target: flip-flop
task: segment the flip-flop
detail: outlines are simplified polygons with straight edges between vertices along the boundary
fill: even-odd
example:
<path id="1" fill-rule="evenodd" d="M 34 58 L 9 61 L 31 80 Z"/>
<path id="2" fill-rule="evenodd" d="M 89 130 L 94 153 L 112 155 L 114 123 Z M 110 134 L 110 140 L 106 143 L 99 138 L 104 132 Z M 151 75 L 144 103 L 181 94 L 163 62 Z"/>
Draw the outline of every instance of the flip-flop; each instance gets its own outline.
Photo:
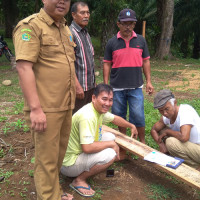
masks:
<path id="1" fill-rule="evenodd" d="M 89 189 L 91 188 L 89 184 L 88 187 L 80 186 L 74 186 L 71 184 L 70 183 L 69 187 L 74 190 L 82 196 L 87 197 L 91 197 L 95 195 L 95 193 L 90 195 L 88 194 L 84 194 L 77 189 L 83 188 L 81 189 L 91 190 Z"/>

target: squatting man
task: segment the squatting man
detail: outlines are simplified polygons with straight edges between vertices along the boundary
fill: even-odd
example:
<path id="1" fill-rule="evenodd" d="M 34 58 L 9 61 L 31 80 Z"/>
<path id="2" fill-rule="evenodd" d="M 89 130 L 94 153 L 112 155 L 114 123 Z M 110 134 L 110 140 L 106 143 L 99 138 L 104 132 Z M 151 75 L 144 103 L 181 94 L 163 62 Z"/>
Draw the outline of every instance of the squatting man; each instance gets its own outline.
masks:
<path id="1" fill-rule="evenodd" d="M 86 105 L 79 110 L 73 115 L 72 120 L 72 127 L 70 135 L 68 147 L 65 156 L 61 170 L 61 173 L 69 177 L 76 177 L 70 185 L 71 188 L 83 196 L 93 196 L 96 192 L 87 184 L 86 180 L 90 177 L 99 173 L 105 170 L 115 161 L 124 158 L 124 151 L 121 156 L 121 153 L 119 147 L 115 142 L 115 137 L 112 133 L 106 132 L 102 133 L 102 123 L 107 123 L 111 122 L 116 125 L 122 127 L 131 129 L 131 137 L 137 138 L 138 133 L 136 127 L 122 118 L 113 114 L 108 112 L 113 103 L 113 92 L 112 87 L 106 84 L 100 84 L 94 89 L 94 93 L 92 96 L 92 102 Z"/>
<path id="2" fill-rule="evenodd" d="M 152 136 L 159 146 L 161 152 L 168 153 L 173 156 L 179 157 L 184 159 L 184 162 L 190 166 L 199 170 L 200 168 L 200 118 L 199 116 L 193 107 L 187 104 L 183 104 L 177 105 L 177 101 L 171 91 L 164 89 L 159 92 L 155 95 L 154 102 L 154 108 L 159 110 L 162 116 L 159 121 L 155 123 L 151 131 Z"/>

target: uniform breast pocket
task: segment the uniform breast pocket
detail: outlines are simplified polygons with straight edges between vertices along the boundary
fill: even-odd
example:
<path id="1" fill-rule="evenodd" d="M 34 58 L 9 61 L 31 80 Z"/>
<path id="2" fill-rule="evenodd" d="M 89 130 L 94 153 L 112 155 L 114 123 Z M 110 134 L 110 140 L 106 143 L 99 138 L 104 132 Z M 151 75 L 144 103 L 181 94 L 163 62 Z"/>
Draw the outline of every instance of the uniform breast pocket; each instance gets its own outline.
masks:
<path id="1" fill-rule="evenodd" d="M 40 56 L 49 56 L 47 57 L 55 56 L 55 54 L 57 54 L 59 50 L 59 44 L 57 40 L 51 36 L 50 36 L 44 35 L 46 36 L 43 36 L 41 43 L 41 53 L 42 55 Z"/>
<path id="2" fill-rule="evenodd" d="M 70 40 L 66 41 L 66 47 L 67 51 L 66 52 L 68 56 L 71 56 L 69 57 L 73 60 L 71 61 L 75 61 L 75 57 L 76 45 L 73 41 L 68 41 Z"/>

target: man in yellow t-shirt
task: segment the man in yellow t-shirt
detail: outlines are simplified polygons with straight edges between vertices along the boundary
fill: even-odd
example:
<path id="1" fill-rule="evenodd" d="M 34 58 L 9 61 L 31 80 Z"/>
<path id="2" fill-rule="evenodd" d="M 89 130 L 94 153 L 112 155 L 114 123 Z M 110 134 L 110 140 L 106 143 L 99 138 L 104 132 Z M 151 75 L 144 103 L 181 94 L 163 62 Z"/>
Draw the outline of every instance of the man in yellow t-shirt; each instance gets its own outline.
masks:
<path id="1" fill-rule="evenodd" d="M 67 150 L 63 161 L 63 165 L 61 169 L 61 173 L 67 176 L 72 177 L 76 177 L 69 186 L 83 196 L 93 196 L 95 192 L 86 182 L 87 178 L 91 176 L 99 173 L 107 169 L 116 159 L 120 160 L 119 152 L 119 148 L 115 141 L 115 136 L 111 133 L 106 133 L 102 134 L 102 123 L 107 123 L 111 122 L 116 125 L 131 129 L 131 136 L 137 138 L 138 133 L 136 127 L 122 118 L 113 114 L 108 112 L 113 103 L 113 92 L 112 87 L 106 84 L 100 84 L 94 89 L 94 93 L 92 96 L 92 102 L 86 105 L 79 110 L 73 115 L 72 120 L 72 127 L 71 131 Z"/>

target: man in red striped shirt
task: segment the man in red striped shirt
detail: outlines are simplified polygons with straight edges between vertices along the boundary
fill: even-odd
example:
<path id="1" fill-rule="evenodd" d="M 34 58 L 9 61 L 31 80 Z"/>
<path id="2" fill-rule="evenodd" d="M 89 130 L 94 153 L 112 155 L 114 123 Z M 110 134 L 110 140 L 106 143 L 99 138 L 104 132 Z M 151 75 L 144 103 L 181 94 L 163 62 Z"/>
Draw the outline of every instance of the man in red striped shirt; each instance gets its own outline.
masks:
<path id="1" fill-rule="evenodd" d="M 136 24 L 136 14 L 133 10 L 129 9 L 124 9 L 119 13 L 117 25 L 120 31 L 112 38 L 108 42 L 106 46 L 104 58 L 104 83 L 108 84 L 109 76 L 110 78 L 110 84 L 113 88 L 114 93 L 112 111 L 113 114 L 120 116 L 126 119 L 127 113 L 127 103 L 129 106 L 129 121 L 134 124 L 137 128 L 139 138 L 141 142 L 145 143 L 145 130 L 144 107 L 144 101 L 142 89 L 143 85 L 142 71 L 143 71 L 146 79 L 146 91 L 149 95 L 153 93 L 153 87 L 151 83 L 150 66 L 150 57 L 147 46 L 146 41 L 141 35 L 136 34 L 133 30 Z M 119 127 L 120 132 L 126 133 L 126 129 L 122 127 Z"/>
<path id="2" fill-rule="evenodd" d="M 94 51 L 90 36 L 86 28 L 88 24 L 90 16 L 90 14 L 88 6 L 85 2 L 77 2 L 72 5 L 71 11 L 73 19 L 71 26 L 70 24 L 70 29 L 74 38 L 74 42 L 76 43 L 75 52 L 76 59 L 75 63 L 76 77 L 76 99 L 75 108 L 72 113 L 74 113 L 86 104 L 92 101 L 92 96 L 95 85 L 94 62 Z"/>

